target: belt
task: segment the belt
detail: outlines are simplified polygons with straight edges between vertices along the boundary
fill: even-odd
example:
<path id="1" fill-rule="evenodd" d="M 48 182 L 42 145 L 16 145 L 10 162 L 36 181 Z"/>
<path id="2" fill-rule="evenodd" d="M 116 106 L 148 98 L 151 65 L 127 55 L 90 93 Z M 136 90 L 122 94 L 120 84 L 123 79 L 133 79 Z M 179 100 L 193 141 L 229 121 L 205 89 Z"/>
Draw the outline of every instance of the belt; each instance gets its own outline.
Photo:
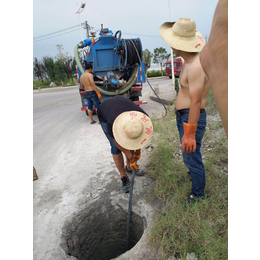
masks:
<path id="1" fill-rule="evenodd" d="M 175 108 L 175 114 L 179 116 L 185 114 L 189 114 L 189 109 L 184 109 L 176 110 Z M 200 114 L 205 113 L 206 113 L 205 109 L 200 109 Z"/>

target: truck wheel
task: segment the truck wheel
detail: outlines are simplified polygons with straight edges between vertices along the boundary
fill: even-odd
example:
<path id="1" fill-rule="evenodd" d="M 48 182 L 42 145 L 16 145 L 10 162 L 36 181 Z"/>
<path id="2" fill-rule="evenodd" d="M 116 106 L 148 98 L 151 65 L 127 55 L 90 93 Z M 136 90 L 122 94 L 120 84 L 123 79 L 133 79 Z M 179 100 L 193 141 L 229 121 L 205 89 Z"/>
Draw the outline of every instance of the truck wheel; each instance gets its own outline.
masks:
<path id="1" fill-rule="evenodd" d="M 169 79 L 172 79 L 172 76 L 169 76 Z"/>
<path id="2" fill-rule="evenodd" d="M 135 101 L 139 101 L 139 96 L 134 96 L 129 98 L 131 99 L 129 100 Z"/>

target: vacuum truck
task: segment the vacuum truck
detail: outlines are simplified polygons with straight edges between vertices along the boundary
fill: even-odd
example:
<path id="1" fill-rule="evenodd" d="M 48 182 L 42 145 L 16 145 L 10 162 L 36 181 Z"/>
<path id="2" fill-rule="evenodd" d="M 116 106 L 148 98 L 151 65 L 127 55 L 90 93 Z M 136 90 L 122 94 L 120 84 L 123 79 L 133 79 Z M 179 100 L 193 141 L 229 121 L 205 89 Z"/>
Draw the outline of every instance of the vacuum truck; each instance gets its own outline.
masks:
<path id="1" fill-rule="evenodd" d="M 76 63 L 76 70 L 82 105 L 81 110 L 87 112 L 87 101 L 85 98 L 85 92 L 80 83 L 80 78 L 85 69 L 85 64 L 90 63 L 93 68 L 93 73 L 94 81 L 102 97 L 100 100 L 101 102 L 106 99 L 118 95 L 124 95 L 138 105 L 144 104 L 148 101 L 140 101 L 139 98 L 142 94 L 142 87 L 145 82 L 145 78 L 144 63 L 142 67 L 142 44 L 140 38 L 128 39 L 122 39 L 120 30 L 113 34 L 113 32 L 107 28 L 103 28 L 103 24 L 98 37 L 94 38 L 94 37 L 85 39 L 75 46 L 74 52 Z M 82 54 L 80 58 L 80 50 Z"/>

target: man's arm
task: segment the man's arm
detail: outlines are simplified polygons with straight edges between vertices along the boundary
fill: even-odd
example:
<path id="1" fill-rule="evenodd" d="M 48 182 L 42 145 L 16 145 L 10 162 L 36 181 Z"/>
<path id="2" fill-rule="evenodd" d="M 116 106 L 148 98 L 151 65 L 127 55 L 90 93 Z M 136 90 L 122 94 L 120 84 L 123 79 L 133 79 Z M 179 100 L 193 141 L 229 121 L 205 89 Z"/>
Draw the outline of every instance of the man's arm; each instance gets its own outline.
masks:
<path id="1" fill-rule="evenodd" d="M 90 80 L 90 85 L 92 86 L 93 90 L 98 91 L 98 90 L 94 82 L 94 78 L 92 74 L 91 73 L 89 78 Z"/>
<path id="2" fill-rule="evenodd" d="M 120 150 L 126 155 L 127 159 L 129 159 L 133 156 L 133 152 L 131 152 L 131 151 L 124 148 L 117 143 L 115 139 L 114 138 L 115 143 L 119 150 Z"/>
<path id="3" fill-rule="evenodd" d="M 184 134 L 182 138 L 182 152 L 191 153 L 191 152 L 195 152 L 196 148 L 196 141 L 195 136 L 196 132 L 197 124 L 200 114 L 200 108 L 202 99 L 202 95 L 204 84 L 204 73 L 202 70 L 201 66 L 196 65 L 196 66 L 191 67 L 188 72 L 189 93 L 191 102 L 190 108 L 189 115 L 188 123 L 183 123 L 184 130 Z"/>
<path id="4" fill-rule="evenodd" d="M 200 114 L 200 110 L 202 99 L 202 95 L 204 84 L 205 76 L 203 71 L 201 67 L 197 66 L 189 69 L 193 69 L 188 73 L 189 93 L 191 102 L 189 114 L 189 118 L 188 123 L 191 124 L 196 124 L 198 121 Z"/>
<path id="5" fill-rule="evenodd" d="M 83 75 L 81 75 L 80 79 L 81 87 L 85 90 L 84 84 L 83 81 Z"/>

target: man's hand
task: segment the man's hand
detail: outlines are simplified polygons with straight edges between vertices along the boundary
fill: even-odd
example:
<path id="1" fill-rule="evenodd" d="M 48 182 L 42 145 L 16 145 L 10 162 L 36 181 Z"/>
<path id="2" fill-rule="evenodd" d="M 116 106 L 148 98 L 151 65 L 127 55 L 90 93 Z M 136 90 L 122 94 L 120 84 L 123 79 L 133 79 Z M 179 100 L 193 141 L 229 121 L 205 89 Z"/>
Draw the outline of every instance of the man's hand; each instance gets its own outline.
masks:
<path id="1" fill-rule="evenodd" d="M 182 138 L 182 152 L 191 153 L 191 152 L 195 152 L 196 148 L 196 144 L 195 135 L 197 126 L 197 122 L 196 124 L 189 124 L 184 122 L 183 124 L 184 130 L 184 134 Z"/>
<path id="2" fill-rule="evenodd" d="M 135 159 L 136 157 L 138 161 L 141 157 L 141 149 L 139 149 L 135 151 L 134 155 Z"/>
<path id="3" fill-rule="evenodd" d="M 102 97 L 100 91 L 96 90 L 97 95 L 100 100 Z"/>
<path id="4" fill-rule="evenodd" d="M 136 162 L 137 161 L 135 155 L 135 153 L 130 159 L 130 168 L 133 170 L 135 168 L 137 172 L 139 168 L 139 164 L 138 166 Z"/>

